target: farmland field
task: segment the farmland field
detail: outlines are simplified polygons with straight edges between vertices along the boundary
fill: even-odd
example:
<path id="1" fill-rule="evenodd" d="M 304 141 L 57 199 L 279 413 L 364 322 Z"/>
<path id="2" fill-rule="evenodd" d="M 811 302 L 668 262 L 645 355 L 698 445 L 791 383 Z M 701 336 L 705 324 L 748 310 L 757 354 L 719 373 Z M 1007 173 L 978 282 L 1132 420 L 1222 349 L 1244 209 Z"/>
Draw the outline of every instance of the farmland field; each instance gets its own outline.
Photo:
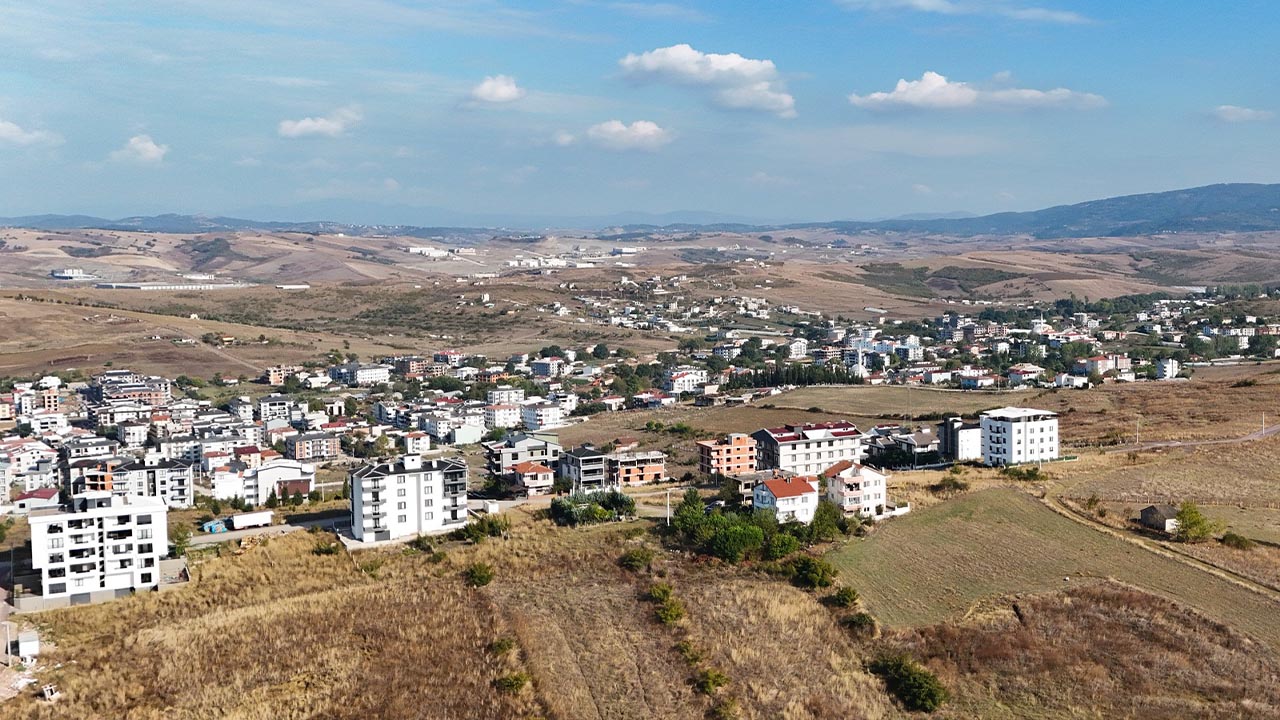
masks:
<path id="1" fill-rule="evenodd" d="M 1280 627 L 1273 622 L 1280 605 L 1264 596 L 1064 518 L 1023 492 L 999 489 L 970 494 L 888 523 L 864 540 L 854 541 L 828 556 L 841 572 L 841 580 L 861 592 L 871 613 L 890 626 L 923 625 L 961 617 L 982 600 L 1006 594 L 1050 591 L 1109 577 L 1184 604 L 1275 646 L 1280 648 Z"/>
<path id="2" fill-rule="evenodd" d="M 800 388 L 766 400 L 777 407 L 804 410 L 813 407 L 820 407 L 827 411 L 874 418 L 924 415 L 931 413 L 958 413 L 966 415 L 1009 405 L 1033 405 L 1042 392 L 1038 391 L 993 392 L 979 391 L 970 392 L 896 386 L 866 386 L 820 386 Z"/>

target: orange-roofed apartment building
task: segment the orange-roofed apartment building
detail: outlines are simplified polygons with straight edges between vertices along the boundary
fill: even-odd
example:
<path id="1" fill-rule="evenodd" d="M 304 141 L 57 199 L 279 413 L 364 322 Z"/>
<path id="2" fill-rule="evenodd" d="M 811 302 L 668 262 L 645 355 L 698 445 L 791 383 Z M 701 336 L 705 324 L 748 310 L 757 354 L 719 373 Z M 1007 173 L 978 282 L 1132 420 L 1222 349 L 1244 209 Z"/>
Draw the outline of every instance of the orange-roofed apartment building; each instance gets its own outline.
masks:
<path id="1" fill-rule="evenodd" d="M 706 475 L 720 475 L 732 477 L 757 470 L 757 441 L 750 434 L 734 433 L 720 439 L 697 441 L 699 456 L 699 472 Z"/>
<path id="2" fill-rule="evenodd" d="M 514 484 L 519 486 L 530 496 L 544 495 L 551 492 L 554 481 L 554 470 L 540 463 L 532 461 L 521 461 L 510 466 L 509 475 Z"/>
<path id="3" fill-rule="evenodd" d="M 757 510 L 773 511 L 779 523 L 796 522 L 807 524 L 812 523 L 819 501 L 819 486 L 816 478 L 805 476 L 781 477 L 764 481 L 755 486 L 753 493 L 753 507 Z"/>

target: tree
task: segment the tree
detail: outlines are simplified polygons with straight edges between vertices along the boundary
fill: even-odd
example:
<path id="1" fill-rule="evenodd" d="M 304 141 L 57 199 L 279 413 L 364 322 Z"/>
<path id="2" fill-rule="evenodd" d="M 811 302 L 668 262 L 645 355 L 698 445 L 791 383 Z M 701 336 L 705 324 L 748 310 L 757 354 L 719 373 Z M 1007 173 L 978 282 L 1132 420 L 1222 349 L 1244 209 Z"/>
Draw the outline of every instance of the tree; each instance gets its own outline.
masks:
<path id="1" fill-rule="evenodd" d="M 187 551 L 192 533 L 191 529 L 185 524 L 180 524 L 170 530 L 170 538 L 173 549 L 173 556 L 178 557 L 184 556 Z"/>
<path id="2" fill-rule="evenodd" d="M 358 415 L 359 411 L 359 405 L 357 400 L 353 397 L 347 397 L 344 401 L 344 415 L 348 417 L 354 417 Z"/>
<path id="3" fill-rule="evenodd" d="M 274 487 L 270 492 L 265 504 L 266 508 L 275 509 L 278 505 L 279 501 Z"/>
<path id="4" fill-rule="evenodd" d="M 304 495 L 299 491 L 295 491 L 290 499 L 290 504 L 295 507 L 303 505 L 304 500 Z"/>
<path id="5" fill-rule="evenodd" d="M 1204 542 L 1221 530 L 1221 524 L 1210 520 L 1203 514 L 1195 503 L 1187 501 L 1182 503 L 1176 516 L 1177 526 L 1174 532 L 1174 539 L 1179 542 L 1190 543 Z"/>
<path id="6" fill-rule="evenodd" d="M 607 346 L 603 343 L 599 343 L 592 349 L 592 356 L 596 359 L 606 359 L 610 356 L 610 352 Z"/>

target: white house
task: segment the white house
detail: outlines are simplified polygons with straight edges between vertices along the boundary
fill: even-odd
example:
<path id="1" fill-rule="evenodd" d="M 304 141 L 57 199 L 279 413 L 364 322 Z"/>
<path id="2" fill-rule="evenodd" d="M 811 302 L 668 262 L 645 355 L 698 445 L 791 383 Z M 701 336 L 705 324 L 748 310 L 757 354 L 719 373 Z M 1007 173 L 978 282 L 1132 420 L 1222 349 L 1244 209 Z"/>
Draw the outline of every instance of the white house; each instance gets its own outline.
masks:
<path id="1" fill-rule="evenodd" d="M 663 388 L 666 392 L 676 395 L 695 392 L 708 383 L 708 375 L 706 370 L 694 366 L 684 365 L 669 369 L 665 376 Z"/>
<path id="2" fill-rule="evenodd" d="M 467 464 L 459 458 L 424 460 L 421 456 L 405 455 L 393 461 L 365 465 L 349 473 L 351 493 L 351 528 L 353 536 L 359 541 L 381 541 L 449 531 L 467 524 Z"/>
<path id="3" fill-rule="evenodd" d="M 887 492 L 887 481 L 889 476 L 868 466 L 856 464 L 849 461 L 843 461 L 833 466 L 823 473 L 827 481 L 827 498 L 847 514 L 856 514 L 866 517 L 880 517 L 888 505 Z"/>
<path id="4" fill-rule="evenodd" d="M 753 490 L 753 508 L 773 512 L 780 523 L 797 522 L 808 524 L 813 520 L 819 500 L 818 484 L 814 478 L 801 476 L 775 478 L 761 482 Z"/>
<path id="5" fill-rule="evenodd" d="M 43 598 L 69 598 L 72 604 L 121 596 L 137 590 L 158 588 L 160 581 L 159 561 L 168 552 L 167 507 L 160 498 L 113 494 L 108 491 L 92 491 L 75 496 L 67 509 L 55 508 L 33 510 L 28 517 L 31 533 L 32 567 L 41 572 Z"/>
<path id="6" fill-rule="evenodd" d="M 1007 407 L 983 413 L 981 419 L 983 454 L 983 462 L 989 466 L 1002 466 L 1058 459 L 1059 453 L 1058 418 L 1054 412 L 1027 408 Z"/>
<path id="7" fill-rule="evenodd" d="M 238 497 L 254 505 L 260 506 L 265 504 L 274 490 L 278 498 L 291 495 L 295 492 L 306 494 L 314 490 L 316 474 L 315 465 L 284 458 L 278 458 L 264 462 L 257 467 L 234 470 L 223 470 L 212 473 L 211 482 L 214 497 L 221 500 L 228 500 Z"/>
<path id="8" fill-rule="evenodd" d="M 403 437 L 403 441 L 405 454 L 412 455 L 422 455 L 429 451 L 431 447 L 431 442 L 430 435 L 425 432 L 419 431 L 407 432 Z"/>
<path id="9" fill-rule="evenodd" d="M 1159 380 L 1172 380 L 1176 378 L 1181 370 L 1181 366 L 1179 362 L 1172 358 L 1166 358 L 1156 361 L 1156 378 Z"/>

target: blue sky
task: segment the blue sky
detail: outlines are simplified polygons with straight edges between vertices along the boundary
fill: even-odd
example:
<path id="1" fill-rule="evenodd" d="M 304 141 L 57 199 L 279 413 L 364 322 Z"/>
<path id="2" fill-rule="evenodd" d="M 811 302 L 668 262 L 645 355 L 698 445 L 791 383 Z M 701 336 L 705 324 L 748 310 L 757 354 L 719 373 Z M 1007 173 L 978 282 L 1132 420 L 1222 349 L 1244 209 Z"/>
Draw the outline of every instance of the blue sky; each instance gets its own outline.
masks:
<path id="1" fill-rule="evenodd" d="M 454 214 L 565 217 L 636 211 L 705 210 L 743 218 L 813 220 L 952 211 L 992 212 L 1219 182 L 1280 181 L 1280 74 L 1275 73 L 1273 40 L 1280 32 L 1280 5 L 1259 0 L 1217 3 L 990 0 L 811 0 L 807 2 L 590 0 L 527 1 L 259 0 L 47 0 L 0 2 L 0 216 L 50 212 L 114 216 L 174 212 L 431 223 Z"/>

